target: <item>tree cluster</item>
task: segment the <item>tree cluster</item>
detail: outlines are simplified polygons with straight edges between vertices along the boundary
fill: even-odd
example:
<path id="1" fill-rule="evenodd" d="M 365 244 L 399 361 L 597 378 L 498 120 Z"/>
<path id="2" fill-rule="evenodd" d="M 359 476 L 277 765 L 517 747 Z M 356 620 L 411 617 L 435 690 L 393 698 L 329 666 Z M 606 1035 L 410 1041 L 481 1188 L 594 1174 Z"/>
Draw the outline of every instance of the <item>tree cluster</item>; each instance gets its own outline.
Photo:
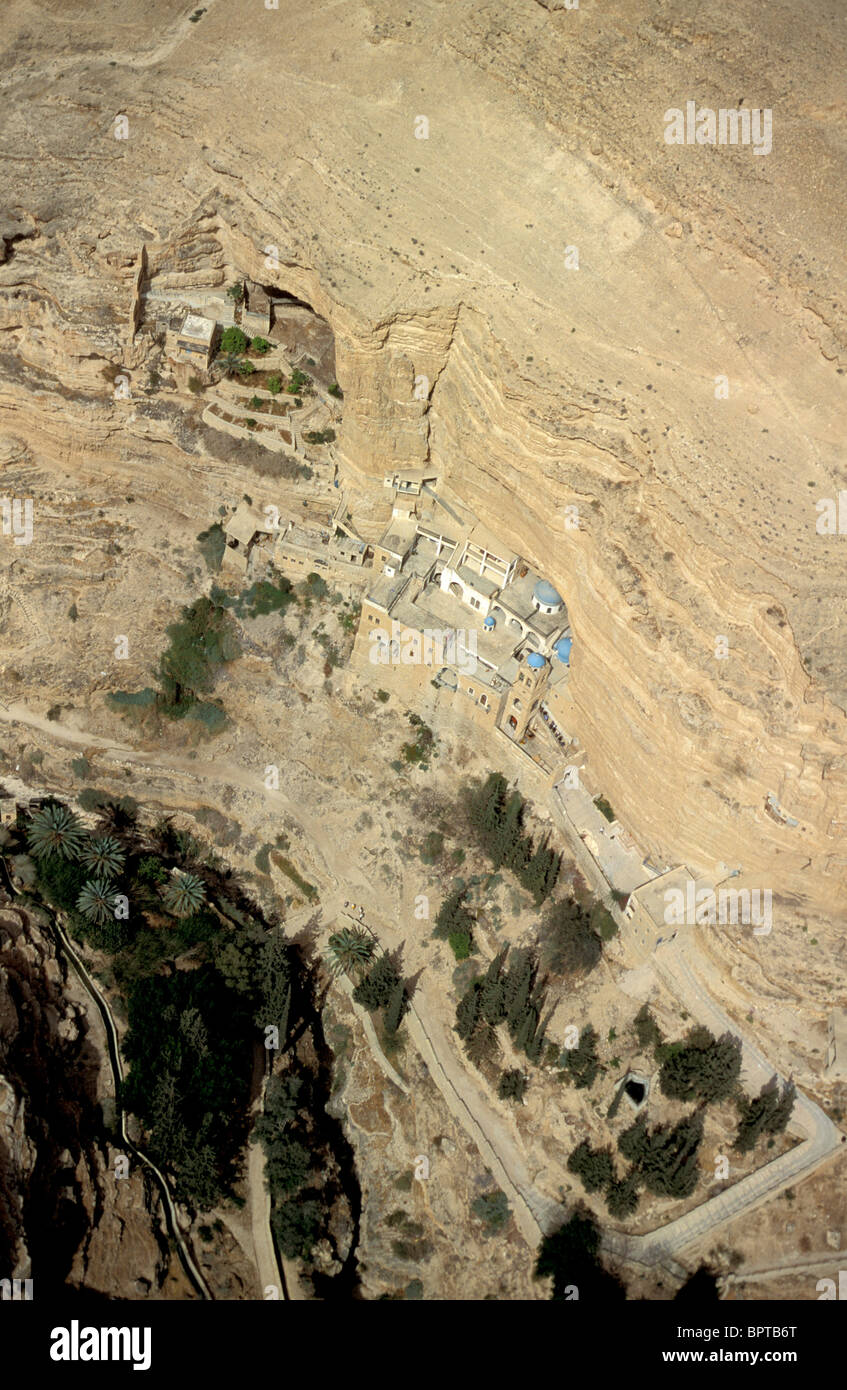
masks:
<path id="1" fill-rule="evenodd" d="M 405 985 L 394 963 L 388 954 L 380 955 L 368 974 L 364 975 L 353 991 L 353 1000 L 372 1013 L 383 1010 L 383 1026 L 387 1034 L 392 1035 L 397 1031 L 409 1006 Z"/>
<path id="2" fill-rule="evenodd" d="M 518 790 L 509 791 L 505 777 L 500 773 L 491 772 L 484 783 L 475 784 L 464 791 L 464 809 L 469 828 L 483 851 L 497 870 L 504 867 L 513 872 L 521 884 L 533 897 L 536 905 L 540 905 L 552 892 L 559 875 L 560 857 L 541 840 L 537 846 L 523 828 L 524 801 Z"/>
<path id="3" fill-rule="evenodd" d="M 796 1096 L 796 1089 L 790 1081 L 782 1089 L 775 1079 L 764 1086 L 758 1096 L 750 1098 L 745 1097 L 739 1103 L 739 1121 L 734 1146 L 737 1151 L 746 1152 L 752 1150 L 762 1135 L 775 1136 L 784 1131 L 790 1119 Z"/>
<path id="4" fill-rule="evenodd" d="M 737 1090 L 741 1065 L 741 1040 L 728 1034 L 718 1040 L 703 1026 L 697 1025 L 688 1032 L 684 1041 L 664 1048 L 665 1055 L 660 1072 L 660 1087 L 667 1097 L 686 1101 L 717 1102 L 729 1098 Z"/>
<path id="5" fill-rule="evenodd" d="M 551 974 L 559 976 L 569 976 L 589 972 L 600 958 L 602 947 L 600 939 L 592 927 L 592 916 L 575 899 L 565 898 L 552 904 L 547 911 L 539 933 L 542 966 Z"/>

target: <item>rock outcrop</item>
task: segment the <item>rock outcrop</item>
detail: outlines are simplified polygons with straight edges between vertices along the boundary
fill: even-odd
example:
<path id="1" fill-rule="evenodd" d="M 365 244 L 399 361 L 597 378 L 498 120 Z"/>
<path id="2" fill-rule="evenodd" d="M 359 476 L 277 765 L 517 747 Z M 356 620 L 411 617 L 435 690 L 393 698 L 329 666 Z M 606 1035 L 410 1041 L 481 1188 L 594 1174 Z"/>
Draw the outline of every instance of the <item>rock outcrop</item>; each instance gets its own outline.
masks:
<path id="1" fill-rule="evenodd" d="M 0 428 L 30 451 L 7 471 L 7 486 L 49 488 L 66 474 L 90 496 L 101 479 L 135 475 L 150 504 L 193 518 L 220 491 L 223 475 L 185 466 L 197 436 L 161 398 L 115 401 L 109 379 L 121 368 L 139 383 L 154 353 L 152 298 L 136 335 L 131 324 L 142 244 L 147 252 L 147 290 L 219 289 L 240 274 L 305 300 L 332 326 L 345 407 L 337 457 L 363 489 L 393 465 L 429 460 L 483 519 L 565 593 L 575 637 L 570 686 L 591 778 L 655 859 L 713 872 L 737 867 L 811 922 L 832 950 L 842 935 L 830 912 L 847 885 L 843 836 L 847 787 L 844 535 L 818 533 L 819 504 L 843 488 L 844 256 L 838 159 L 844 105 L 833 84 L 843 65 L 833 0 L 799 36 L 792 16 L 751 4 L 698 6 L 696 18 L 673 14 L 658 0 L 569 9 L 550 0 L 423 0 L 411 9 L 383 0 L 314 9 L 211 0 L 195 24 L 161 0 L 110 16 L 111 49 L 102 43 L 103 17 L 71 6 L 45 28 L 33 4 L 19 0 L 5 26 L 5 196 L 14 224 L 0 229 Z M 773 110 L 773 148 L 666 145 L 664 113 L 691 100 L 713 109 Z M 68 570 L 108 571 L 94 545 L 68 553 Z M 17 575 L 39 558 L 14 554 Z"/>

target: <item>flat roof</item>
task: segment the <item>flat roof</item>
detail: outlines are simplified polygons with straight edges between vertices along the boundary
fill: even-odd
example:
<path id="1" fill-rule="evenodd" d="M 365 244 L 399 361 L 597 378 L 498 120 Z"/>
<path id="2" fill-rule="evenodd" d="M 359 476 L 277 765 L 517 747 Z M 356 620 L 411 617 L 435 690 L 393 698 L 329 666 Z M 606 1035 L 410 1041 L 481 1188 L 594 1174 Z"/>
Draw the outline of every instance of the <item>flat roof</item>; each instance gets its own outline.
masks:
<path id="1" fill-rule="evenodd" d="M 499 585 L 485 576 L 463 564 L 455 571 L 463 581 L 479 593 L 489 598 L 498 591 Z"/>
<path id="2" fill-rule="evenodd" d="M 503 542 L 488 529 L 480 524 L 474 524 L 467 538 L 467 544 L 484 549 L 497 560 L 510 564 L 518 559 L 518 555 L 506 547 Z"/>
<path id="3" fill-rule="evenodd" d="M 378 543 L 379 547 L 393 554 L 404 556 L 414 543 L 416 531 L 416 524 L 414 520 L 406 522 L 398 521 L 395 517 Z"/>
<path id="4" fill-rule="evenodd" d="M 257 532 L 270 533 L 271 529 L 264 514 L 255 506 L 242 502 L 224 526 L 224 530 L 227 535 L 243 543 L 248 543 Z"/>
<path id="5" fill-rule="evenodd" d="M 215 327 L 215 321 L 199 315 L 188 313 L 185 318 L 179 335 L 207 344 L 211 342 Z"/>
<path id="6" fill-rule="evenodd" d="M 409 581 L 407 576 L 403 575 L 393 577 L 381 575 L 375 578 L 366 595 L 366 600 L 373 605 L 387 612 L 403 591 Z"/>

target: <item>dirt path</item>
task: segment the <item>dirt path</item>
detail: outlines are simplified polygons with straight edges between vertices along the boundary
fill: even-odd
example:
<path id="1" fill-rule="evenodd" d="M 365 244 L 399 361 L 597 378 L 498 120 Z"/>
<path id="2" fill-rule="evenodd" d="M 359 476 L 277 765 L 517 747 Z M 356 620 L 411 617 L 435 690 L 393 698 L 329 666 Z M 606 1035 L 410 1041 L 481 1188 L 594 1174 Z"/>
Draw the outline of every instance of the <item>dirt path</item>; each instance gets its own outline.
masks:
<path id="1" fill-rule="evenodd" d="M 469 1073 L 451 1035 L 441 1022 L 431 991 L 442 988 L 423 971 L 417 981 L 409 1031 L 446 1103 L 508 1195 L 521 1231 L 532 1246 L 561 1220 L 562 1207 L 532 1185 L 520 1145 L 506 1119 L 498 1113 Z M 609 1253 L 647 1265 L 672 1262 L 675 1254 L 809 1174 L 841 1148 L 841 1133 L 814 1103 L 799 1094 L 795 1118 L 807 1137 L 804 1143 L 666 1225 L 639 1237 L 612 1230 L 605 1233 L 603 1243 Z M 311 850 L 323 877 L 333 886 L 325 908 L 337 910 L 338 879 L 331 866 L 343 850 L 330 836 L 322 820 L 283 791 L 267 791 L 255 775 L 228 761 L 216 761 L 211 768 L 189 757 L 135 751 L 128 746 L 37 716 L 25 706 L 17 703 L 0 710 L 0 723 L 21 722 L 59 740 L 79 746 L 96 747 L 142 772 L 202 785 L 206 799 L 227 786 L 238 785 L 283 808 L 309 837 Z M 676 947 L 652 963 L 692 1014 L 717 1032 L 739 1032 L 694 974 L 688 951 Z M 387 894 L 352 865 L 345 864 L 344 873 L 349 890 L 369 894 L 369 917 L 382 943 L 391 950 L 400 944 L 412 915 L 410 891 L 406 889 L 409 911 L 393 912 Z M 749 1078 L 769 1079 L 774 1070 L 749 1040 L 742 1039 Z M 156 798 L 185 806 L 184 794 L 155 792 Z"/>

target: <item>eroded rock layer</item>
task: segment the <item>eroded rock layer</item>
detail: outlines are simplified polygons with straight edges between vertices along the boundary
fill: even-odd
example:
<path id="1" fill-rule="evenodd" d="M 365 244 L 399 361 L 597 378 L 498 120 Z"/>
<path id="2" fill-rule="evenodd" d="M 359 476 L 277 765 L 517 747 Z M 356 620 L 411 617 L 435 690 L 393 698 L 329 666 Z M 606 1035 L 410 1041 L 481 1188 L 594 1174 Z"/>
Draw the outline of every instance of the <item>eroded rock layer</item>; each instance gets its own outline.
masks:
<path id="1" fill-rule="evenodd" d="M 254 0 L 210 1 L 195 24 L 163 0 L 134 7 L 64 2 L 45 27 L 30 0 L 16 0 L 4 22 L 4 256 L 0 271 L 0 414 L 7 478 L 20 489 L 34 473 L 84 480 L 137 464 L 142 486 L 178 505 L 198 488 L 182 454 L 195 446 L 178 411 L 156 402 L 116 403 L 107 373 L 143 370 L 149 340 L 132 332 L 142 245 L 147 251 L 146 289 L 218 287 L 243 274 L 304 299 L 332 325 L 345 408 L 338 457 L 351 474 L 377 482 L 390 465 L 428 460 L 488 524 L 565 593 L 575 636 L 571 684 L 579 736 L 595 781 L 656 861 L 737 868 L 808 914 L 827 916 L 830 946 L 841 936 L 832 914 L 845 893 L 845 535 L 818 534 L 818 504 L 844 487 L 843 43 L 836 0 L 824 0 L 811 17 L 760 5 L 699 5 L 690 15 L 659 0 L 568 9 L 534 0 L 378 0 L 265 9 Z M 666 145 L 664 112 L 692 100 L 711 108 L 772 109 L 773 149 Z"/>

